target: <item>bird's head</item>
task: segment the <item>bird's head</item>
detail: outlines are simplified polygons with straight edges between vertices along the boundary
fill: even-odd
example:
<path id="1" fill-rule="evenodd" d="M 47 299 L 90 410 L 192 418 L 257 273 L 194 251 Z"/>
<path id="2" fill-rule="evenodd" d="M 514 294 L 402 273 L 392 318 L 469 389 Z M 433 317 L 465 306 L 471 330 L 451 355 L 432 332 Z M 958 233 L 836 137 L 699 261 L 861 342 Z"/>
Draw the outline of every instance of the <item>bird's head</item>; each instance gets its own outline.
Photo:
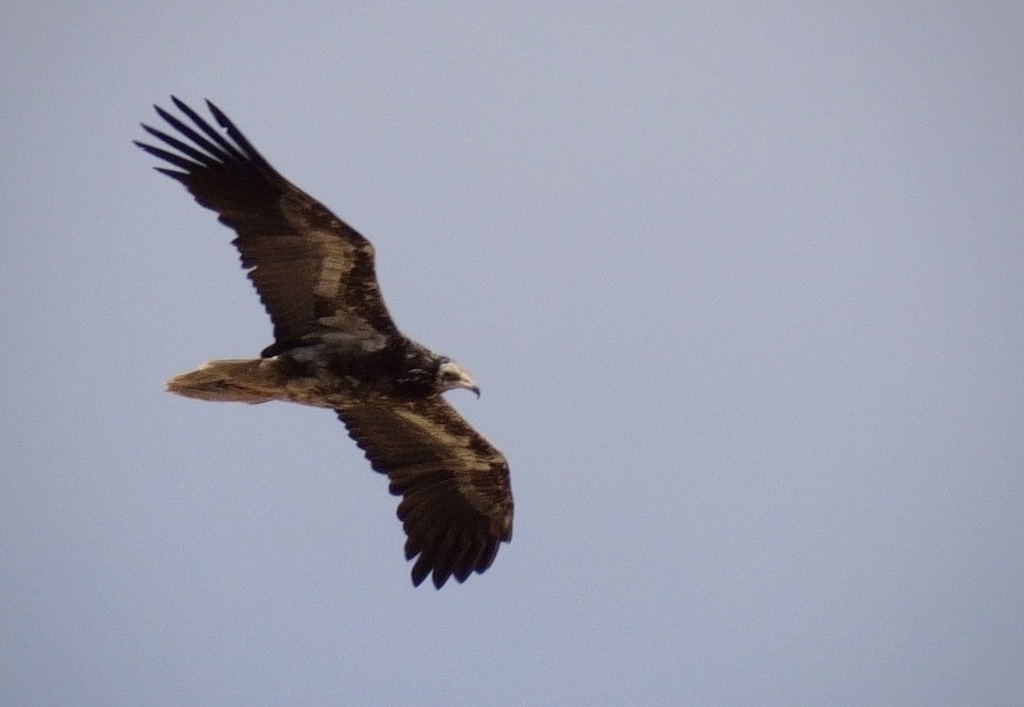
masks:
<path id="1" fill-rule="evenodd" d="M 443 356 L 436 372 L 436 382 L 439 393 L 458 388 L 462 388 L 473 391 L 479 399 L 480 390 L 467 371 L 454 361 Z"/>

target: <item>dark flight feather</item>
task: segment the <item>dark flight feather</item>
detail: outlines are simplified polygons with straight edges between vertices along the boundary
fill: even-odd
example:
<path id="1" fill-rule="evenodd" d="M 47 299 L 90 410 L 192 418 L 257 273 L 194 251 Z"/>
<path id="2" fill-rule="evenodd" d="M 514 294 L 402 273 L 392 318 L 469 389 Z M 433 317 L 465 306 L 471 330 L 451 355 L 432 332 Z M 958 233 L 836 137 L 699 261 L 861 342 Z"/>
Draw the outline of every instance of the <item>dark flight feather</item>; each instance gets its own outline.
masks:
<path id="1" fill-rule="evenodd" d="M 145 131 L 183 154 L 179 155 L 138 141 L 136 145 L 181 170 L 157 169 L 182 183 L 201 205 L 218 212 L 221 221 L 237 232 L 234 243 L 274 325 L 275 344 L 271 355 L 304 338 L 331 329 L 351 330 L 358 335 L 379 334 L 392 337 L 398 332 L 387 310 L 376 279 L 373 247 L 365 238 L 279 174 L 216 106 L 208 102 L 211 112 L 230 137 L 233 144 L 184 103 L 175 98 L 173 103 L 195 123 L 201 133 L 157 106 L 157 113 L 194 144 L 190 144 L 144 124 Z"/>
<path id="2" fill-rule="evenodd" d="M 434 584 L 440 588 L 452 573 L 464 579 L 471 571 L 484 572 L 493 562 L 500 542 L 511 541 L 513 512 L 507 462 L 501 453 L 476 433 L 454 409 L 439 396 L 399 404 L 354 402 L 337 410 L 350 435 L 364 451 L 374 469 L 389 476 L 391 493 L 404 496 L 397 511 L 407 534 L 406 553 L 408 559 L 420 555 L 420 574 L 414 567 L 414 583 L 419 584 L 426 576 L 426 568 L 434 568 Z"/>

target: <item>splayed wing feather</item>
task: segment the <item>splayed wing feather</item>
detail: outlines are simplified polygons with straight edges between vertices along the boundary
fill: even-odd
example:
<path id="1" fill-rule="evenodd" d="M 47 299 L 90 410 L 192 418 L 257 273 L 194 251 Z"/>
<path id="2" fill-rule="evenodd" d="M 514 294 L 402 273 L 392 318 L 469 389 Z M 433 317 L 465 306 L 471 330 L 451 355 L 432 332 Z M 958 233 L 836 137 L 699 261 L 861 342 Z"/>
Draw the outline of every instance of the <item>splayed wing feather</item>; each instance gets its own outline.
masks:
<path id="1" fill-rule="evenodd" d="M 158 114 L 190 143 L 144 124 L 148 133 L 181 154 L 143 143 L 135 144 L 182 171 L 157 168 L 185 185 L 200 204 L 217 212 L 221 221 L 236 231 L 235 245 L 273 323 L 275 340 L 284 347 L 300 338 L 332 329 L 396 337 L 398 332 L 384 304 L 375 275 L 375 256 L 372 244 L 323 206 L 280 175 L 216 106 L 207 104 L 227 138 L 185 104 L 174 98 L 175 105 L 194 123 L 194 128 L 157 106 Z"/>
<path id="2" fill-rule="evenodd" d="M 419 556 L 413 570 L 413 582 L 418 584 L 431 574 L 435 586 L 440 587 L 453 575 L 460 583 L 473 572 L 483 572 L 492 563 L 501 542 L 510 540 L 513 509 L 507 464 L 502 454 L 470 427 L 452 407 L 438 395 L 422 400 L 390 403 L 357 401 L 338 410 L 338 416 L 345 423 L 350 435 L 365 452 L 375 470 L 389 475 L 391 492 L 403 496 L 397 513 L 407 533 L 406 554 L 408 559 Z"/>

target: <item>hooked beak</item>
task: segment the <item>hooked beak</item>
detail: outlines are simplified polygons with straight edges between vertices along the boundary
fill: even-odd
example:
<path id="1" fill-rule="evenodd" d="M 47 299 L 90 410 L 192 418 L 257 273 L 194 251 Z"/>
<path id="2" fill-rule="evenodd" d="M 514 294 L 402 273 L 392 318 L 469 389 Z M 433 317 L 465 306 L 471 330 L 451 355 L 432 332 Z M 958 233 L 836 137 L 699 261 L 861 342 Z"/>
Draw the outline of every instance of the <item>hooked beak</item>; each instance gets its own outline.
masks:
<path id="1" fill-rule="evenodd" d="M 472 391 L 478 400 L 480 396 L 480 389 L 470 376 L 464 371 L 462 371 L 459 382 L 456 386 Z"/>
<path id="2" fill-rule="evenodd" d="M 439 377 L 443 382 L 441 392 L 461 388 L 472 391 L 479 399 L 480 395 L 480 389 L 465 369 L 454 362 L 449 360 L 442 364 L 442 368 L 439 372 Z"/>
<path id="3" fill-rule="evenodd" d="M 480 389 L 477 385 L 468 375 L 464 375 L 460 386 L 474 393 L 478 400 L 480 396 Z"/>

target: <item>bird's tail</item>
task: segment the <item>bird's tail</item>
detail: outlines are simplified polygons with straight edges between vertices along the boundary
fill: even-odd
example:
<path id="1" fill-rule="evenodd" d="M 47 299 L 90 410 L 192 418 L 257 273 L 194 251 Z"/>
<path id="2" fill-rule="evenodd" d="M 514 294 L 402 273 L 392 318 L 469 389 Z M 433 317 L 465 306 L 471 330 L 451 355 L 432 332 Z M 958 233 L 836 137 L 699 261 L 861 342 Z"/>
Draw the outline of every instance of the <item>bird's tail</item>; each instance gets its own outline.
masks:
<path id="1" fill-rule="evenodd" d="M 283 378 L 275 359 L 256 359 L 252 360 L 215 360 L 207 362 L 194 371 L 177 375 L 166 382 L 166 391 L 187 397 L 213 401 L 240 402 L 255 404 L 283 398 L 281 393 Z"/>

